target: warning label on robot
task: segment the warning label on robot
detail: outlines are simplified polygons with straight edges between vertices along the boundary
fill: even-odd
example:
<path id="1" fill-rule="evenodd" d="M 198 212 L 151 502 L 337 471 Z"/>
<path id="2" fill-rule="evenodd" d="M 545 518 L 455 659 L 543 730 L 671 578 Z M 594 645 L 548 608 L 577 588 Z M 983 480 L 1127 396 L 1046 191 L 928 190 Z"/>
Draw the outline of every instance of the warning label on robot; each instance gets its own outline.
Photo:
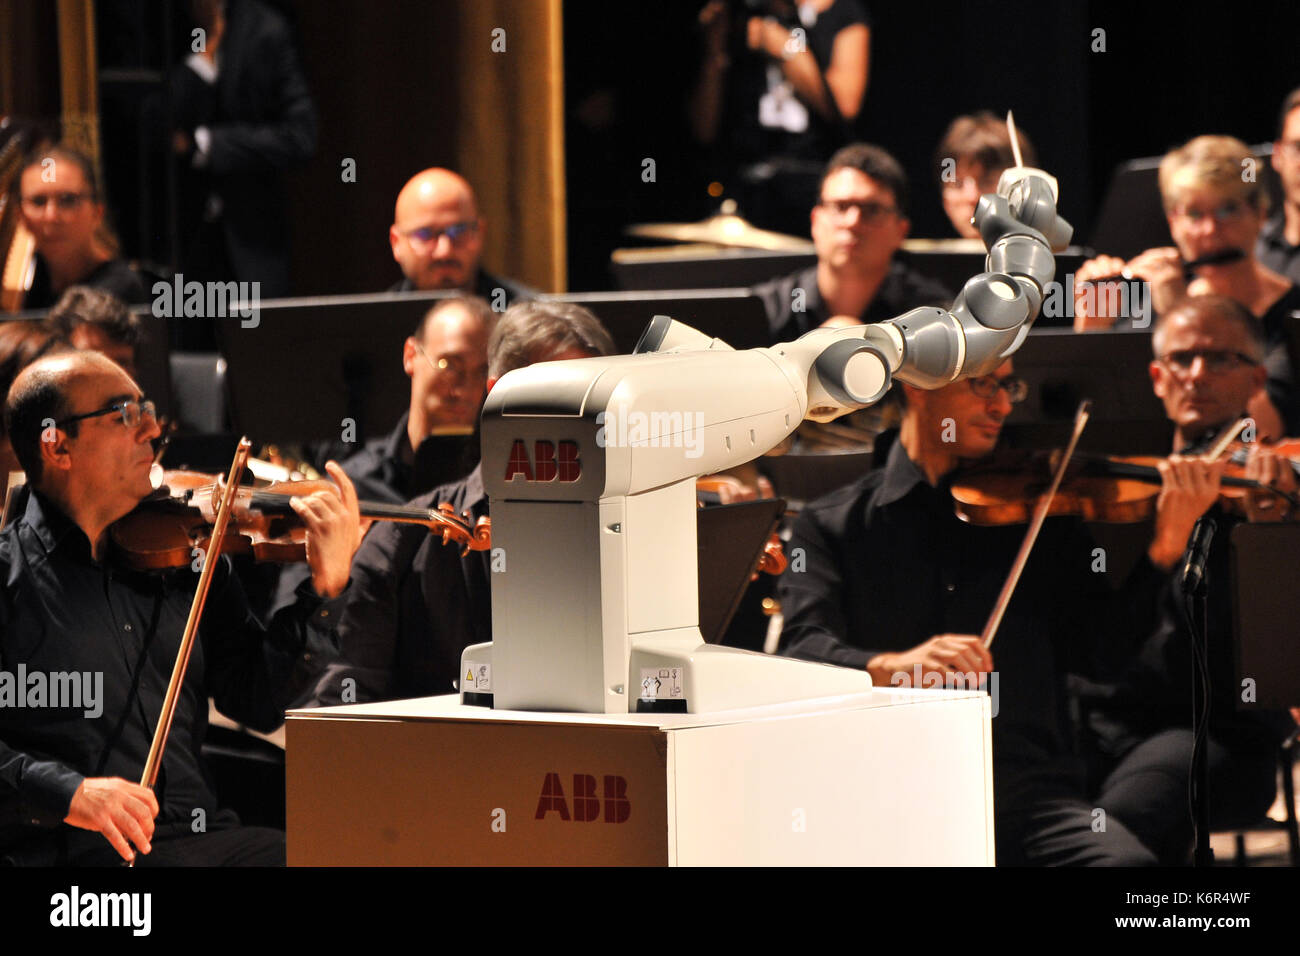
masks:
<path id="1" fill-rule="evenodd" d="M 684 699 L 684 689 L 682 685 L 682 669 L 675 667 L 669 668 L 641 668 L 642 676 L 640 698 L 644 700 L 665 700 Z"/>
<path id="2" fill-rule="evenodd" d="M 463 679 L 464 685 L 461 689 L 468 692 L 491 693 L 491 664 L 476 664 L 471 661 L 467 661 L 465 674 Z"/>

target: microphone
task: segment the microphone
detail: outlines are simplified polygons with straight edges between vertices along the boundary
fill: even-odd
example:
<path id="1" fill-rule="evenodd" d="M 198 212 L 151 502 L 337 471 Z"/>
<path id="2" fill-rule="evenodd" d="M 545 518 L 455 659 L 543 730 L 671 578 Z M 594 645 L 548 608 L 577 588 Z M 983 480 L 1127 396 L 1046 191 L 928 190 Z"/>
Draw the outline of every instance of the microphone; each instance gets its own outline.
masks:
<path id="1" fill-rule="evenodd" d="M 1207 514 L 1198 519 L 1192 533 L 1186 559 L 1181 576 L 1181 588 L 1185 594 L 1200 595 L 1205 591 L 1206 565 L 1216 526 L 1215 520 Z"/>

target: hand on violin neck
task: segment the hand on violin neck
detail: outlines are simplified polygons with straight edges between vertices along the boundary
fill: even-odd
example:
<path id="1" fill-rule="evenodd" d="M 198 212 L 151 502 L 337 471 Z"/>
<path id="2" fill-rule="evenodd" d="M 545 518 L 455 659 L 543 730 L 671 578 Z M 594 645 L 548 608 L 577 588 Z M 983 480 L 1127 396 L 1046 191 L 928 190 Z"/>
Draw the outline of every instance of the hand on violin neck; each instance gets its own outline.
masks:
<path id="1" fill-rule="evenodd" d="M 1147 552 L 1152 564 L 1163 570 L 1171 570 L 1186 549 L 1188 540 L 1196 522 L 1217 500 L 1226 462 L 1222 460 L 1212 462 L 1202 458 L 1173 455 L 1157 464 L 1162 480 L 1161 492 L 1157 500 L 1155 531 Z"/>
<path id="2" fill-rule="evenodd" d="M 1267 445 L 1256 442 L 1251 444 L 1245 470 L 1245 477 L 1273 489 L 1292 494 L 1297 491 L 1297 480 L 1295 468 L 1289 460 Z M 1248 519 L 1253 522 L 1281 521 L 1289 516 L 1290 506 L 1286 499 L 1266 489 L 1249 491 L 1242 500 Z"/>
<path id="3" fill-rule="evenodd" d="M 348 582 L 352 557 L 361 543 L 361 529 L 358 499 L 352 482 L 336 462 L 330 461 L 325 468 L 337 485 L 337 490 L 322 490 L 306 496 L 296 496 L 290 500 L 290 505 L 306 526 L 306 558 L 311 571 L 313 587 L 321 597 L 332 598 L 342 592 Z"/>

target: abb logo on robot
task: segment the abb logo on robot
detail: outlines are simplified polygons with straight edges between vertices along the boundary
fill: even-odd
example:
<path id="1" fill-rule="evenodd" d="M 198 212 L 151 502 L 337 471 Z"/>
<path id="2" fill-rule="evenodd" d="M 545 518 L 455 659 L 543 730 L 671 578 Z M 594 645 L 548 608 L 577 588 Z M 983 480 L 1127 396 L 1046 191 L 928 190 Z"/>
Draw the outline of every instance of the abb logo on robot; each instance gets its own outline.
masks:
<path id="1" fill-rule="evenodd" d="M 581 474 L 581 465 L 578 455 L 579 447 L 576 442 L 568 440 L 556 442 L 541 440 L 533 441 L 531 457 L 525 440 L 515 439 L 512 444 L 504 479 L 508 483 L 520 474 L 528 482 L 573 482 L 578 480 Z"/>
<path id="2" fill-rule="evenodd" d="M 596 778 L 592 775 L 576 773 L 572 775 L 572 820 L 578 822 L 590 822 L 596 820 L 601 811 L 601 799 L 596 792 Z M 603 781 L 604 823 L 625 823 L 630 815 L 631 804 L 627 796 L 627 780 L 621 776 L 605 775 Z M 548 813 L 557 812 L 561 821 L 571 820 L 569 808 L 559 773 L 552 772 L 545 775 L 535 816 L 539 820 L 545 819 Z"/>

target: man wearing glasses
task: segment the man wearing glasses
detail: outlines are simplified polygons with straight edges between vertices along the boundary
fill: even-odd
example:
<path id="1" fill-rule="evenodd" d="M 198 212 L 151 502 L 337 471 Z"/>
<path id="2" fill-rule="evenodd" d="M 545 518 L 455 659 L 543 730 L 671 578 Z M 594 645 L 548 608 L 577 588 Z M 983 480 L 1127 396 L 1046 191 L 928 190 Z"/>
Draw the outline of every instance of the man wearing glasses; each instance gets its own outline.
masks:
<path id="1" fill-rule="evenodd" d="M 189 567 L 166 575 L 143 574 L 123 566 L 110 546 L 109 527 L 151 493 L 152 442 L 160 433 L 152 405 L 122 368 L 95 352 L 71 352 L 40 359 L 19 373 L 6 400 L 4 424 L 32 488 L 23 513 L 0 533 L 0 671 L 33 675 L 92 675 L 103 690 L 93 711 L 44 700 L 21 707 L 0 707 L 0 862 L 107 865 L 142 854 L 145 864 L 283 864 L 284 844 L 280 831 L 239 827 L 234 816 L 219 809 L 200 758 L 210 696 L 224 713 L 257 729 L 272 730 L 283 718 L 277 673 L 301 650 L 309 627 L 327 628 L 337 619 L 360 534 L 356 495 L 344 472 L 333 462 L 327 467 L 340 488 L 293 499 L 291 505 L 307 527 L 307 552 L 314 592 L 264 626 L 251 613 L 228 559 L 217 568 L 155 790 L 138 786 L 197 580 Z"/>
<path id="2" fill-rule="evenodd" d="M 518 300 L 534 297 L 535 292 L 522 284 L 493 275 L 480 268 L 485 221 L 479 214 L 473 190 L 462 177 L 447 169 L 431 168 L 419 173 L 406 183 L 398 196 L 389 238 L 394 259 L 401 268 L 405 278 L 389 290 L 395 292 L 446 290 L 459 290 L 485 298 L 497 312 Z"/>
<path id="3" fill-rule="evenodd" d="M 1159 502 L 1158 535 L 1149 553 L 1152 561 L 1167 577 L 1156 598 L 1159 615 L 1156 627 L 1115 685 L 1091 689 L 1090 723 L 1101 759 L 1110 764 L 1111 810 L 1139 831 L 1165 864 L 1185 862 L 1193 834 L 1187 808 L 1187 776 L 1191 753 L 1192 642 L 1175 597 L 1187 542 L 1199 517 L 1208 514 L 1217 522 L 1207 561 L 1209 671 L 1212 698 L 1208 750 L 1211 829 L 1245 827 L 1261 819 L 1275 797 L 1276 746 L 1295 725 L 1285 713 L 1238 709 L 1231 625 L 1229 534 L 1239 519 L 1223 511 L 1217 503 L 1225 463 L 1199 459 L 1241 416 L 1266 384 L 1266 343 L 1260 323 L 1242 305 L 1225 296 L 1189 296 L 1159 318 L 1153 331 L 1152 384 L 1174 428 L 1173 456 L 1160 466 L 1165 479 Z M 1250 442 L 1245 476 L 1294 495 L 1298 482 L 1293 467 L 1265 444 Z M 1262 491 L 1248 495 L 1244 503 L 1249 521 L 1270 521 L 1288 518 L 1292 505 L 1283 497 Z"/>
<path id="4" fill-rule="evenodd" d="M 1262 264 L 1296 282 L 1300 282 L 1300 87 L 1290 93 L 1286 99 L 1280 113 L 1277 138 L 1273 145 L 1271 162 L 1281 181 L 1283 192 L 1282 210 L 1262 228 L 1256 250 L 1256 255 Z"/>
<path id="5" fill-rule="evenodd" d="M 953 294 L 938 282 L 925 278 L 894 258 L 909 232 L 907 178 L 898 162 L 880 147 L 855 143 L 836 152 L 828 163 L 819 188 L 820 201 L 811 212 L 811 231 L 818 258 L 816 266 L 753 287 L 762 299 L 769 319 L 772 344 L 791 341 L 834 317 L 847 317 L 865 322 L 881 321 L 920 306 L 948 306 Z"/>
<path id="6" fill-rule="evenodd" d="M 979 638 L 1026 531 L 1022 526 L 978 527 L 956 518 L 950 488 L 963 469 L 992 454 L 1007 416 L 1028 391 L 1008 360 L 990 376 L 962 381 L 931 391 L 900 384 L 904 406 L 901 430 L 884 466 L 808 506 L 798 517 L 787 552 L 792 561 L 778 584 L 784 623 L 780 650 L 791 656 L 869 670 L 876 685 L 969 686 L 967 675 L 987 675 L 997 710 L 992 723 L 996 852 L 999 863 L 1018 865 L 1151 865 L 1159 852 L 1132 820 L 1151 800 L 1142 777 L 1123 776 L 1125 804 L 1118 806 L 1114 782 L 1097 773 L 1091 780 L 1074 748 L 1066 691 L 1066 673 L 1110 674 L 1121 668 L 1157 622 L 1156 596 L 1168 570 L 1181 555 L 1196 517 L 1208 506 L 1203 495 L 1223 468 L 1177 457 L 1161 467 L 1164 482 L 1149 548 L 1117 589 L 1097 567 L 1095 545 L 1074 518 L 1048 520 L 990 649 Z M 1192 360 L 1195 375 L 1205 375 L 1203 360 Z M 1191 345 L 1174 342 L 1177 360 Z M 1105 811 L 1105 824 L 1098 828 L 1097 807 Z M 1242 409 L 1247 392 L 1229 413 Z M 1198 395 L 1191 408 L 1206 407 Z"/>

